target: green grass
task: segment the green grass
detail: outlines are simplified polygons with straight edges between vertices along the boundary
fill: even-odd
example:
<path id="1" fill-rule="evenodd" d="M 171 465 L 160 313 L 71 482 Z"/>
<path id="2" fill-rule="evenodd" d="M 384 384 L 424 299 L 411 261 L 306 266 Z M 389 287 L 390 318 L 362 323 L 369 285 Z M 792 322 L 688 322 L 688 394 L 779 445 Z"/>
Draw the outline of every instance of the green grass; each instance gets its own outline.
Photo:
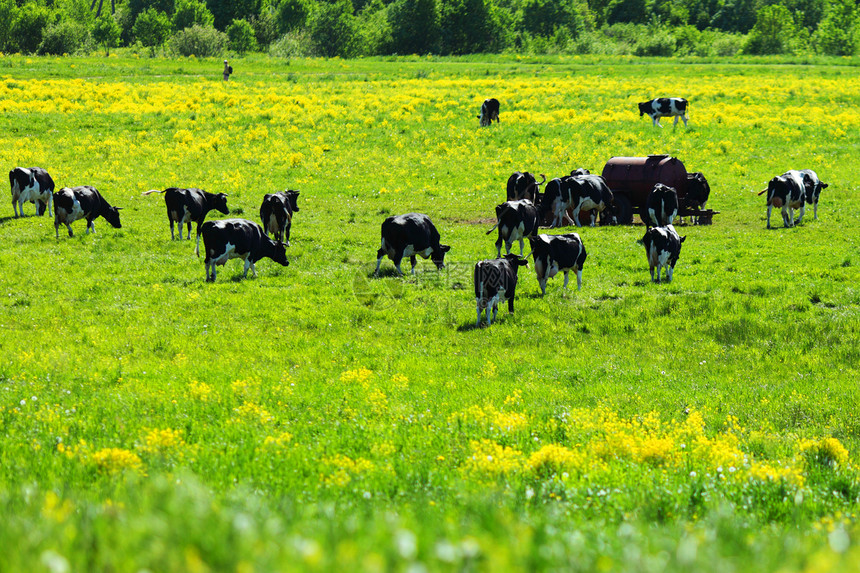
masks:
<path id="1" fill-rule="evenodd" d="M 124 58 L 3 58 L 0 62 L 0 149 L 8 164 L 47 167 L 59 186 L 93 184 L 123 212 L 120 231 L 97 219 L 95 235 L 85 235 L 82 221 L 56 239 L 49 218 L 14 219 L 8 199 L 0 216 L 0 446 L 1 570 L 332 570 L 406 570 L 420 564 L 431 570 L 807 570 L 854 570 L 860 558 L 856 543 L 859 359 L 857 190 L 860 76 L 854 60 L 697 62 L 550 58 L 514 59 L 232 60 L 236 74 L 224 87 L 217 61 Z M 561 278 L 552 279 L 543 299 L 531 268 L 521 271 L 515 315 L 502 310 L 491 328 L 475 328 L 472 265 L 495 254 L 491 216 L 512 170 L 560 175 L 582 165 L 599 173 L 608 157 L 670 152 L 711 181 L 714 226 L 678 228 L 686 239 L 672 284 L 650 284 L 640 226 L 579 229 L 588 253 L 581 291 L 561 292 Z M 289 188 L 301 190 L 286 269 L 263 259 L 256 279 L 241 280 L 241 263 L 231 260 L 208 285 L 191 241 L 171 241 L 162 198 L 141 191 L 188 185 L 228 194 L 232 215 L 256 220 L 263 193 Z M 654 412 L 666 428 L 700 412 L 708 439 L 735 439 L 749 461 L 802 469 L 803 481 L 724 478 L 729 466 L 687 458 L 681 463 L 639 461 L 611 438 L 628 435 L 609 422 L 590 429 L 585 412 L 610 412 L 635 426 Z M 381 279 L 372 277 L 383 218 L 411 210 L 430 214 L 451 249 L 444 272 L 420 259 L 415 277 L 396 278 L 386 258 Z M 815 222 L 810 213 L 799 228 L 766 230 L 764 199 L 755 194 L 776 174 L 809 166 L 828 182 Z M 549 444 L 587 452 L 604 438 L 621 449 L 601 469 L 540 473 L 516 465 Z M 635 112 L 635 102 L 659 95 L 682 95 L 692 101 L 690 129 L 655 129 Z M 848 463 L 809 462 L 799 444 L 834 437 L 849 451 Z M 502 102 L 501 124 L 479 130 L 476 117 L 481 100 L 492 95 Z M 505 453 L 481 467 L 481 439 L 523 454 L 505 470 Z M 171 430 L 175 439 L 153 437 L 153 430 Z"/>

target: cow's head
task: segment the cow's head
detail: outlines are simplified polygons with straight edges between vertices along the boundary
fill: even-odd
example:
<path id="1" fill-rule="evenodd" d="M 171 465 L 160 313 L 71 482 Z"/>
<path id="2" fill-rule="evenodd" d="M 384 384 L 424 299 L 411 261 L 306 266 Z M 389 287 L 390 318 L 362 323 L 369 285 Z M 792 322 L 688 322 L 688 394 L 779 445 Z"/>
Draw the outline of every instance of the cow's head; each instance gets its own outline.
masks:
<path id="1" fill-rule="evenodd" d="M 297 204 L 297 199 L 299 195 L 299 191 L 288 190 L 285 192 L 289 205 L 292 212 L 296 212 L 300 210 Z"/>
<path id="2" fill-rule="evenodd" d="M 277 241 L 279 242 L 274 242 L 270 258 L 277 263 L 278 263 L 285 267 L 289 265 L 286 254 L 286 246 L 283 242 Z"/>
<path id="3" fill-rule="evenodd" d="M 527 259 L 523 258 L 515 254 L 511 253 L 503 256 L 503 258 L 511 265 L 515 272 L 517 271 L 520 266 L 527 266 L 528 262 Z"/>
<path id="4" fill-rule="evenodd" d="M 122 208 L 113 206 L 107 208 L 105 212 L 101 213 L 102 217 L 110 224 L 115 228 L 121 228 L 121 225 L 119 212 Z"/>
<path id="5" fill-rule="evenodd" d="M 642 102 L 638 104 L 638 108 L 640 112 L 640 118 L 645 114 L 649 114 L 653 111 L 652 106 L 652 101 L 645 101 L 647 102 Z"/>
<path id="6" fill-rule="evenodd" d="M 224 193 L 219 193 L 213 197 L 213 207 L 217 210 L 223 214 L 228 214 L 229 211 L 227 205 L 227 195 Z"/>
<path id="7" fill-rule="evenodd" d="M 444 259 L 445 255 L 450 249 L 450 245 L 440 245 L 438 249 L 433 250 L 431 254 L 431 258 L 432 262 L 436 265 L 438 269 L 444 269 Z"/>

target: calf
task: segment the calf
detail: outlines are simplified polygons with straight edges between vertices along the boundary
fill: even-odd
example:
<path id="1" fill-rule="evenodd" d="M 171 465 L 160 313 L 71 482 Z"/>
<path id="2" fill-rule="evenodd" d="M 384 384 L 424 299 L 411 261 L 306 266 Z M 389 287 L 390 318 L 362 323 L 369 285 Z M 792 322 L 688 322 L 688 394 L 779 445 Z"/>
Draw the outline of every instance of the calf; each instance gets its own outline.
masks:
<path id="1" fill-rule="evenodd" d="M 196 222 L 196 230 L 197 234 L 195 252 L 199 257 L 199 248 L 201 233 L 201 227 L 208 212 L 214 209 L 224 214 L 229 214 L 226 200 L 227 195 L 223 193 L 213 194 L 197 188 L 178 188 L 172 187 L 161 191 L 152 189 L 142 194 L 147 195 L 154 193 L 164 193 L 165 200 L 171 231 L 171 239 L 174 240 L 174 222 L 178 223 L 179 229 L 179 239 L 182 240 L 182 228 L 183 224 L 187 225 L 187 239 L 190 239 L 191 226 L 192 222 Z"/>
<path id="2" fill-rule="evenodd" d="M 641 117 L 646 114 L 652 118 L 653 125 L 656 125 L 662 128 L 659 119 L 662 117 L 675 117 L 673 126 L 677 126 L 679 116 L 683 120 L 686 128 L 688 119 L 686 114 L 688 103 L 686 99 L 680 98 L 658 98 L 648 101 L 639 103 L 638 105 Z"/>
<path id="3" fill-rule="evenodd" d="M 576 232 L 562 235 L 547 235 L 543 234 L 530 238 L 536 274 L 543 295 L 545 295 L 547 280 L 553 277 L 561 270 L 564 274 L 564 282 L 563 289 L 567 288 L 570 270 L 576 273 L 578 290 L 581 290 L 582 278 L 582 270 L 587 254 L 580 237 Z"/>
<path id="4" fill-rule="evenodd" d="M 817 207 L 821 191 L 829 186 L 827 183 L 821 182 L 816 172 L 808 169 L 800 170 L 804 182 L 806 202 L 814 206 L 814 220 L 817 220 Z"/>
<path id="5" fill-rule="evenodd" d="M 795 223 L 793 210 L 798 208 L 800 212 L 797 224 L 802 223 L 805 203 L 805 186 L 802 172 L 791 170 L 781 175 L 771 179 L 766 190 L 767 196 L 767 228 L 771 229 L 770 218 L 773 207 L 781 208 L 783 220 L 785 227 L 794 227 Z"/>
<path id="6" fill-rule="evenodd" d="M 204 243 L 206 280 L 213 283 L 216 278 L 216 265 L 224 265 L 229 259 L 240 258 L 244 260 L 244 269 L 243 278 L 247 277 L 248 268 L 252 269 L 253 277 L 256 277 L 255 263 L 266 256 L 285 267 L 289 265 L 284 244 L 273 240 L 266 236 L 261 226 L 245 219 L 224 219 L 203 223 L 201 231 Z"/>
<path id="7" fill-rule="evenodd" d="M 520 256 L 523 256 L 524 244 L 524 238 L 536 235 L 539 225 L 538 210 L 530 200 L 522 200 L 518 201 L 509 201 L 496 206 L 497 224 L 486 233 L 489 234 L 498 227 L 498 238 L 495 244 L 497 248 L 497 257 L 500 257 L 501 245 L 504 240 L 507 255 L 511 253 L 511 246 L 515 240 L 519 240 L 520 246 Z"/>
<path id="8" fill-rule="evenodd" d="M 647 230 L 641 242 L 644 246 L 649 264 L 652 282 L 661 283 L 661 270 L 666 267 L 667 282 L 671 282 L 675 265 L 679 257 L 682 244 L 687 236 L 680 237 L 672 225 L 657 227 L 652 227 Z M 655 266 L 657 270 L 656 278 L 654 272 Z"/>
<path id="9" fill-rule="evenodd" d="M 264 230 L 267 236 L 271 232 L 277 241 L 284 241 L 285 245 L 289 247 L 290 230 L 293 213 L 298 212 L 297 199 L 299 191 L 288 190 L 265 195 L 260 210 L 260 216 L 262 220 Z"/>
<path id="10" fill-rule="evenodd" d="M 9 171 L 9 176 L 12 199 L 12 203 L 16 218 L 19 217 L 19 206 L 20 208 L 20 216 L 24 216 L 23 209 L 24 203 L 31 202 L 35 204 L 38 215 L 43 215 L 47 207 L 49 216 L 53 215 L 51 209 L 52 197 L 55 187 L 53 180 L 46 170 L 38 167 L 25 168 L 17 167 Z"/>
<path id="11" fill-rule="evenodd" d="M 480 126 L 485 127 L 490 125 L 494 119 L 498 124 L 499 120 L 499 115 L 500 105 L 498 100 L 494 98 L 490 98 L 485 100 L 482 105 L 480 115 L 477 116 L 480 120 Z"/>
<path id="12" fill-rule="evenodd" d="M 596 226 L 597 213 L 601 213 L 613 203 L 614 196 L 602 176 L 587 174 L 568 177 L 568 184 L 570 191 L 570 202 L 569 207 L 573 211 L 572 219 L 578 227 L 582 226 L 579 220 L 579 214 L 581 210 L 590 211 L 591 216 L 590 227 Z"/>
<path id="13" fill-rule="evenodd" d="M 656 227 L 671 225 L 678 213 L 679 206 L 677 194 L 676 190 L 672 187 L 667 186 L 661 183 L 657 183 L 647 197 L 646 203 L 647 223 Z"/>
<path id="14" fill-rule="evenodd" d="M 427 215 L 415 213 L 388 217 L 381 225 L 381 246 L 377 253 L 377 264 L 375 274 L 378 275 L 382 258 L 386 255 L 392 260 L 396 268 L 398 275 L 402 276 L 400 265 L 403 257 L 410 257 L 411 267 L 411 273 L 415 274 L 416 254 L 425 259 L 430 258 L 436 265 L 438 269 L 444 268 L 444 255 L 450 250 L 450 246 L 440 244 L 440 235 Z"/>
<path id="15" fill-rule="evenodd" d="M 538 199 L 540 195 L 540 186 L 546 182 L 546 176 L 541 173 L 542 181 L 537 183 L 535 176 L 528 172 L 514 172 L 509 178 L 507 182 L 507 200 L 511 201 L 527 199 L 536 204 L 539 203 Z"/>
<path id="16" fill-rule="evenodd" d="M 93 186 L 79 186 L 72 188 L 63 188 L 53 194 L 55 235 L 58 239 L 59 224 L 65 224 L 68 230 L 70 238 L 73 234 L 70 223 L 86 217 L 87 223 L 86 233 L 95 232 L 93 221 L 100 216 L 102 217 L 115 228 L 121 228 L 119 212 L 121 208 L 111 206 Z"/>
<path id="17" fill-rule="evenodd" d="M 503 258 L 479 261 L 475 266 L 474 273 L 474 281 L 477 310 L 476 326 L 480 325 L 482 309 L 486 309 L 486 316 L 487 326 L 491 324 L 490 310 L 492 309 L 492 319 L 495 319 L 500 302 L 507 300 L 510 315 L 514 313 L 514 300 L 517 281 L 517 274 L 519 267 L 527 265 L 527 261 L 513 254 L 508 254 Z"/>

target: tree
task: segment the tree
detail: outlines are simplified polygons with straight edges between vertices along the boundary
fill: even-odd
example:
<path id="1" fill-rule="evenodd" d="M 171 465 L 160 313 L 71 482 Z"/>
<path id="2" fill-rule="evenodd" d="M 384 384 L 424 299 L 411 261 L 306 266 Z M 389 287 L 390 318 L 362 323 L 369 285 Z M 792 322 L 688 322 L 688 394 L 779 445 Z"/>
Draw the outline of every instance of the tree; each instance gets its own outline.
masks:
<path id="1" fill-rule="evenodd" d="M 306 25 L 311 12 L 312 5 L 309 0 L 283 0 L 278 8 L 277 15 L 277 19 L 279 31 L 283 34 L 291 31 L 297 28 L 301 28 Z"/>
<path id="2" fill-rule="evenodd" d="M 425 54 L 430 53 L 437 49 L 440 35 L 440 15 L 436 0 L 398 0 L 389 6 L 389 19 L 392 35 L 392 48 L 395 53 L 402 54 Z"/>
<path id="3" fill-rule="evenodd" d="M 0 51 L 7 52 L 14 50 L 13 25 L 17 16 L 18 9 L 15 0 L 0 0 Z"/>
<path id="4" fill-rule="evenodd" d="M 196 24 L 204 28 L 211 27 L 214 22 L 214 17 L 203 1 L 199 0 L 176 0 L 175 2 L 172 22 L 173 22 L 173 30 L 180 31 Z"/>
<path id="5" fill-rule="evenodd" d="M 92 32 L 93 38 L 97 44 L 105 48 L 105 56 L 109 55 L 109 49 L 113 47 L 118 47 L 121 33 L 121 29 L 115 18 L 111 14 L 103 13 L 96 21 L 93 27 Z"/>
<path id="6" fill-rule="evenodd" d="M 857 10 L 854 0 L 834 0 L 828 7 L 824 17 L 813 37 L 816 51 L 827 55 L 846 56 L 854 55 L 857 51 Z"/>
<path id="7" fill-rule="evenodd" d="M 140 41 L 142 45 L 149 47 L 154 56 L 156 48 L 162 46 L 170 34 L 171 30 L 171 24 L 166 14 L 153 8 L 148 8 L 140 13 L 135 21 L 132 31 L 136 40 Z"/>
<path id="8" fill-rule="evenodd" d="M 42 41 L 44 33 L 55 20 L 54 16 L 48 8 L 35 4 L 30 4 L 26 8 L 17 10 L 16 18 L 13 22 L 10 43 L 13 48 L 23 53 L 35 53 Z"/>
<path id="9" fill-rule="evenodd" d="M 350 57 L 356 55 L 358 46 L 357 26 L 350 0 L 337 0 L 336 2 L 319 4 L 315 10 L 310 22 L 311 34 L 320 53 L 327 57 Z"/>
<path id="10" fill-rule="evenodd" d="M 441 5 L 440 22 L 442 53 L 457 54 L 477 53 L 486 51 L 491 47 L 493 36 L 492 30 L 495 23 L 486 0 L 448 0 Z"/>
<path id="11" fill-rule="evenodd" d="M 790 51 L 797 31 L 793 18 L 788 9 L 781 5 L 761 7 L 757 12 L 756 22 L 748 37 L 747 42 L 743 49 L 743 53 L 760 55 L 769 54 L 783 54 Z"/>
<path id="12" fill-rule="evenodd" d="M 221 30 L 225 30 L 235 19 L 242 19 L 249 20 L 260 13 L 263 7 L 263 0 L 206 0 L 207 6 L 213 15 L 215 27 Z"/>
<path id="13" fill-rule="evenodd" d="M 243 53 L 256 50 L 257 48 L 257 43 L 253 27 L 248 21 L 241 19 L 236 19 L 227 27 L 226 31 L 228 38 L 228 42 L 230 49 L 239 53 Z"/>

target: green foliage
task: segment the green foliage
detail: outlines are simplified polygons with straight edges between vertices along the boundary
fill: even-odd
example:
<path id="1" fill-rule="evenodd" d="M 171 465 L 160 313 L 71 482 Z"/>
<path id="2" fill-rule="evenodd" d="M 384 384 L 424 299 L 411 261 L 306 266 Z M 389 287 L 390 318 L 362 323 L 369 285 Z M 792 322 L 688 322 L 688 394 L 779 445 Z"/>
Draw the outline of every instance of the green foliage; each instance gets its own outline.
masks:
<path id="1" fill-rule="evenodd" d="M 392 42 L 391 48 L 394 53 L 401 54 L 425 54 L 430 53 L 437 49 L 440 38 L 440 14 L 437 0 L 397 0 L 388 7 L 389 22 L 391 26 Z"/>
<path id="2" fill-rule="evenodd" d="M 135 39 L 140 42 L 143 46 L 151 48 L 153 54 L 155 48 L 162 46 L 170 34 L 171 29 L 171 25 L 170 21 L 165 13 L 158 11 L 154 8 L 148 8 L 139 14 L 132 29 Z"/>
<path id="3" fill-rule="evenodd" d="M 449 0 L 441 3 L 440 28 L 441 52 L 449 54 L 464 54 L 488 52 L 493 43 L 493 33 L 497 24 L 493 21 L 491 7 L 487 0 Z"/>
<path id="4" fill-rule="evenodd" d="M 45 31 L 42 41 L 38 49 L 38 53 L 43 55 L 47 54 L 54 55 L 73 54 L 85 46 L 85 42 L 88 36 L 88 31 L 84 25 L 73 20 L 62 20 L 50 26 Z"/>
<path id="5" fill-rule="evenodd" d="M 97 45 L 104 47 L 107 56 L 110 48 L 118 47 L 122 31 L 119 24 L 116 20 L 113 15 L 106 11 L 95 21 L 92 31 L 93 38 Z"/>
<path id="6" fill-rule="evenodd" d="M 55 14 L 45 7 L 40 5 L 32 4 L 23 9 L 17 10 L 12 26 L 10 44 L 14 49 L 23 53 L 35 53 L 38 49 L 47 28 L 57 20 Z"/>
<path id="7" fill-rule="evenodd" d="M 368 55 L 374 55 L 387 53 L 391 52 L 392 38 L 391 27 L 389 22 L 387 9 L 381 0 L 373 0 L 364 5 L 357 17 L 358 32 L 360 39 L 360 53 Z"/>
<path id="8" fill-rule="evenodd" d="M 214 16 L 214 21 L 215 27 L 221 30 L 225 30 L 234 20 L 239 19 L 248 20 L 260 13 L 264 6 L 264 0 L 206 0 L 207 5 Z"/>
<path id="9" fill-rule="evenodd" d="M 255 37 L 257 44 L 260 49 L 265 49 L 273 42 L 277 39 L 279 34 L 277 18 L 275 12 L 271 10 L 265 9 L 258 15 L 252 16 L 249 21 L 253 28 Z"/>
<path id="10" fill-rule="evenodd" d="M 228 43 L 227 35 L 211 26 L 206 27 L 195 24 L 175 33 L 170 42 L 170 47 L 172 52 L 182 56 L 213 57 L 222 54 Z"/>
<path id="11" fill-rule="evenodd" d="M 309 25 L 311 35 L 315 43 L 317 52 L 326 57 L 339 57 L 346 58 L 354 56 L 358 53 L 359 45 L 359 39 L 356 20 L 350 0 L 338 0 L 334 2 L 318 4 L 313 13 Z"/>
<path id="12" fill-rule="evenodd" d="M 274 57 L 289 59 L 289 58 L 318 56 L 316 45 L 310 31 L 305 28 L 297 28 L 283 35 L 269 47 L 269 54 Z"/>
<path id="13" fill-rule="evenodd" d="M 851 0 L 834 0 L 829 4 L 823 20 L 813 36 L 813 42 L 817 52 L 837 56 L 849 56 L 857 54 L 858 40 L 858 25 L 856 4 Z"/>
<path id="14" fill-rule="evenodd" d="M 227 27 L 226 32 L 228 39 L 229 48 L 234 51 L 241 54 L 256 50 L 258 46 L 253 26 L 247 20 L 236 19 Z"/>
<path id="15" fill-rule="evenodd" d="M 14 41 L 14 30 L 13 26 L 16 19 L 18 9 L 15 0 L 0 0 L 0 51 L 5 52 L 15 51 L 17 45 Z"/>
<path id="16" fill-rule="evenodd" d="M 285 33 L 300 28 L 304 27 L 307 23 L 314 5 L 312 0 L 282 0 L 279 5 L 277 11 L 277 19 L 279 31 Z"/>
<path id="17" fill-rule="evenodd" d="M 202 28 L 211 28 L 214 22 L 214 17 L 203 0 L 176 0 L 172 21 L 173 29 L 178 32 L 195 25 L 195 24 Z"/>
<path id="18" fill-rule="evenodd" d="M 677 41 L 674 35 L 665 30 L 658 30 L 639 39 L 635 45 L 634 50 L 634 54 L 638 56 L 653 56 L 668 57 L 673 55 L 676 51 Z"/>
<path id="19" fill-rule="evenodd" d="M 748 37 L 743 49 L 744 53 L 756 55 L 777 54 L 783 54 L 790 53 L 797 45 L 796 39 L 798 31 L 791 13 L 783 5 L 772 5 L 760 8 L 757 12 L 756 22 Z"/>

